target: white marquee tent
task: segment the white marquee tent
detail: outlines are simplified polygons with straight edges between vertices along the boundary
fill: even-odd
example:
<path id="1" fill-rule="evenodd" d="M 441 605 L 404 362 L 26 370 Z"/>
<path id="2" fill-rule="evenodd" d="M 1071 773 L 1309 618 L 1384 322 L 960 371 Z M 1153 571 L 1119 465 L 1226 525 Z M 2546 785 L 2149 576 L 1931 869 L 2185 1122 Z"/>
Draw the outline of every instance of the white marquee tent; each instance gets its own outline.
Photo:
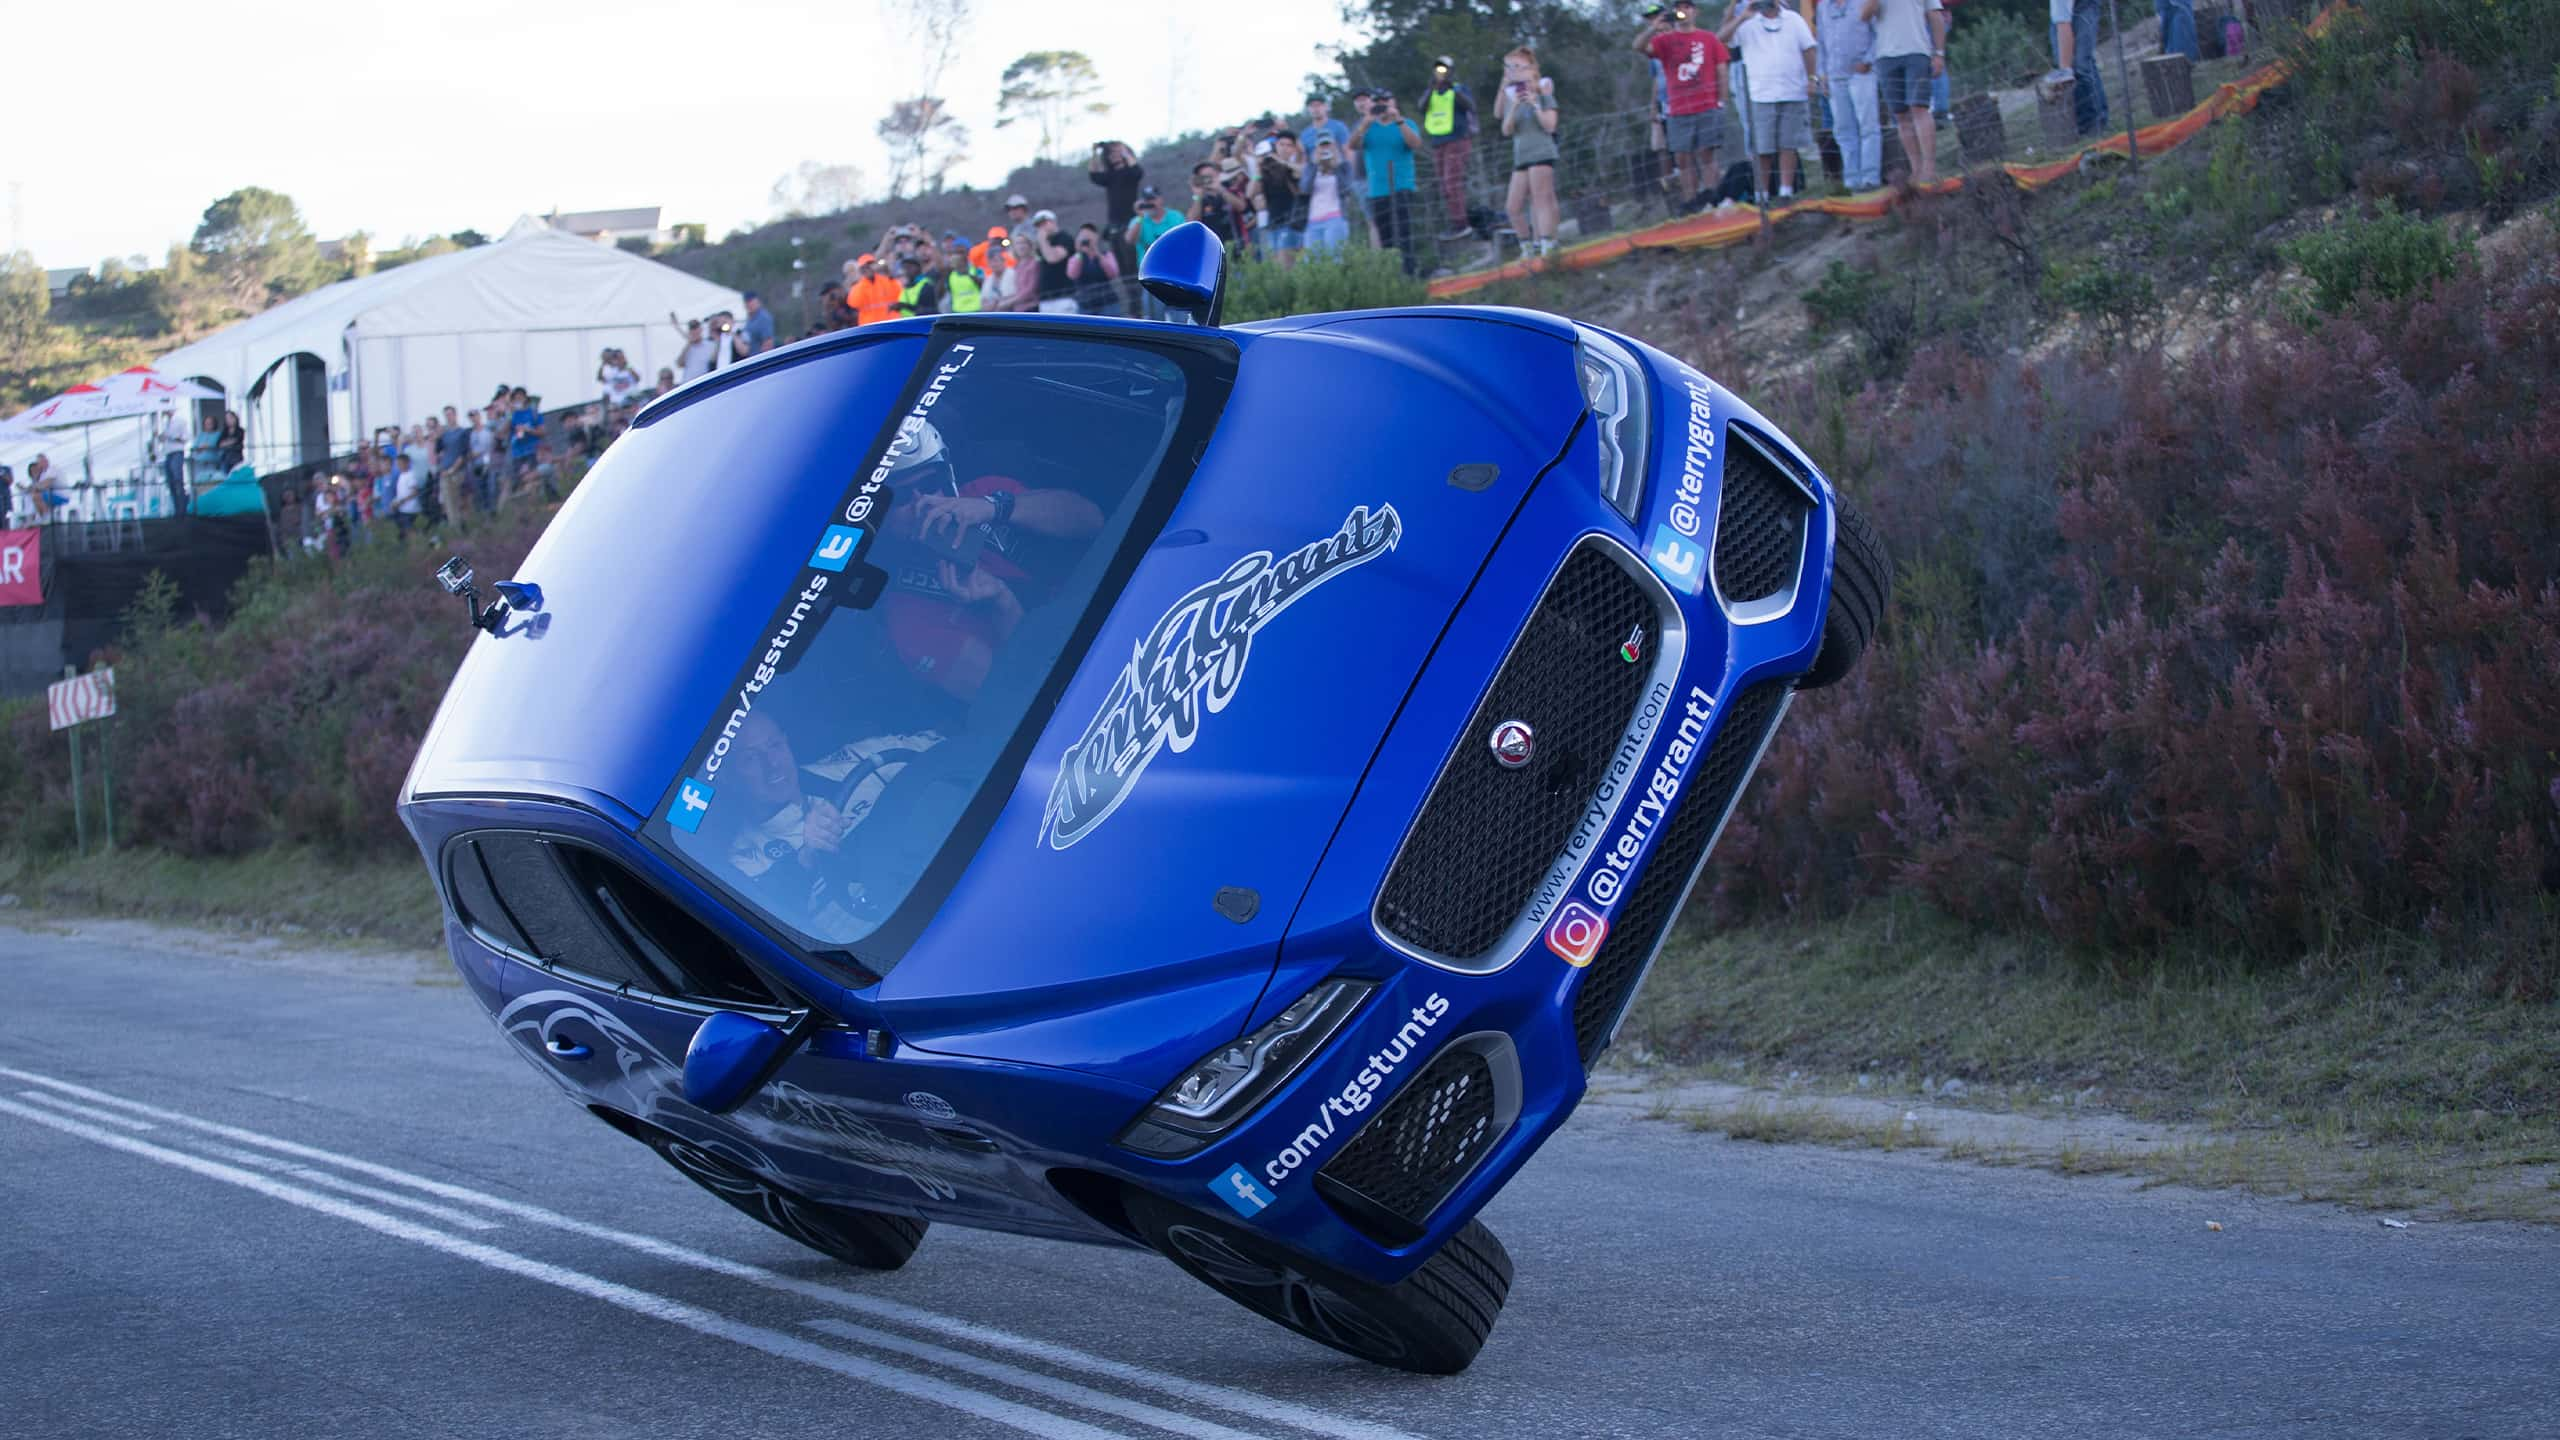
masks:
<path id="1" fill-rule="evenodd" d="M 377 425 L 413 425 L 450 403 L 465 410 L 483 403 L 500 383 L 522 384 L 552 410 L 600 396 L 595 374 L 604 347 L 622 348 L 647 384 L 661 367 L 675 367 L 684 342 L 668 315 L 690 319 L 723 310 L 744 316 L 739 293 L 631 253 L 542 227 L 525 227 L 496 243 L 437 256 L 315 290 L 156 359 L 155 369 L 219 389 L 247 426 L 251 461 L 262 474 L 351 449 Z M 119 478 L 142 464 L 142 425 L 101 427 L 92 462 L 98 480 Z M 0 445 L 0 456 L 19 465 L 41 449 L 78 472 L 80 437 L 64 431 L 42 445 Z"/>

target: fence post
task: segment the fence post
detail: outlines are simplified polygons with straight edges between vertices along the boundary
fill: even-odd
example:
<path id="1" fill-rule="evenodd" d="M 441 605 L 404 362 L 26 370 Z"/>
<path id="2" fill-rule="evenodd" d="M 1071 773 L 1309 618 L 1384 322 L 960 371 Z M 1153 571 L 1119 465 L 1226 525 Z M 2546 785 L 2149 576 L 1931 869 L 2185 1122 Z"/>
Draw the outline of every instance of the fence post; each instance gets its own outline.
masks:
<path id="1" fill-rule="evenodd" d="M 75 831 L 80 855 L 85 857 L 87 853 L 87 837 L 81 756 L 80 729 L 76 724 L 65 728 L 71 750 L 71 782 L 75 816 Z"/>
<path id="2" fill-rule="evenodd" d="M 2140 160 L 2135 121 L 2134 99 L 2130 81 L 2130 70 L 2121 26 L 2119 0 L 2109 0 L 2109 17 L 2119 50 L 2119 92 L 2124 112 L 2129 164 L 2138 171 Z"/>
<path id="3" fill-rule="evenodd" d="M 104 849 L 111 853 L 115 847 L 112 790 L 112 738 L 113 718 L 100 722 L 100 760 L 103 800 L 102 810 Z"/>

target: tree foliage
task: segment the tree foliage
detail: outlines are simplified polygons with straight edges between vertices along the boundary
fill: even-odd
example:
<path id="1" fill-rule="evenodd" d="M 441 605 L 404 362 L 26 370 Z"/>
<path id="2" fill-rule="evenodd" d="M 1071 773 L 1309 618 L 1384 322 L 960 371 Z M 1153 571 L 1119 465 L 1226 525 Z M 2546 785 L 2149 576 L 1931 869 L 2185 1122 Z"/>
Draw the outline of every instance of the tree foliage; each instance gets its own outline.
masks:
<path id="1" fill-rule="evenodd" d="M 259 187 L 244 187 L 214 201 L 204 212 L 189 247 L 203 260 L 205 273 L 233 305 L 253 313 L 322 283 L 325 268 L 316 242 L 289 196 Z"/>
<path id="2" fill-rule="evenodd" d="M 805 159 L 794 171 L 776 179 L 769 200 L 776 214 L 787 219 L 842 213 L 861 201 L 865 181 L 860 167 L 851 163 L 827 164 Z"/>
<path id="3" fill-rule="evenodd" d="M 877 133 L 890 152 L 889 198 L 896 199 L 912 193 L 938 193 L 945 187 L 949 172 L 968 157 L 969 129 L 952 117 L 944 99 L 927 95 L 894 101 L 888 114 L 878 123 Z"/>
<path id="4" fill-rule="evenodd" d="M 1031 51 L 1012 61 L 1003 72 L 997 107 L 997 129 L 1021 123 L 1032 124 L 1039 137 L 1038 159 L 1063 162 L 1075 145 L 1069 129 L 1078 121 L 1108 115 L 1111 103 L 1099 98 L 1102 88 L 1097 69 L 1091 59 L 1079 50 Z"/>
<path id="5" fill-rule="evenodd" d="M 45 271 L 26 251 L 0 253 L 0 342 L 15 352 L 31 347 L 44 330 L 50 309 L 50 294 Z"/>

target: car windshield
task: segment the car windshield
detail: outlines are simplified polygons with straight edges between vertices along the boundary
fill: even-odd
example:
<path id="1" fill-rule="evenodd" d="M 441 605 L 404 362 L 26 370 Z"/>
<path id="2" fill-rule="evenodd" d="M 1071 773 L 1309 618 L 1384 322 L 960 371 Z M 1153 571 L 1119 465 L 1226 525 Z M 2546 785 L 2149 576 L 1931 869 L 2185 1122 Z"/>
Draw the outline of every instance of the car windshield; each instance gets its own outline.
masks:
<path id="1" fill-rule="evenodd" d="M 810 526 L 811 553 L 749 650 L 648 831 L 703 876 L 808 951 L 833 951 L 871 975 L 882 974 L 918 932 L 1000 810 L 1039 727 L 1138 553 L 1161 526 L 1215 420 L 1234 366 L 1230 348 L 998 325 L 993 330 L 945 323 L 843 496 Z"/>

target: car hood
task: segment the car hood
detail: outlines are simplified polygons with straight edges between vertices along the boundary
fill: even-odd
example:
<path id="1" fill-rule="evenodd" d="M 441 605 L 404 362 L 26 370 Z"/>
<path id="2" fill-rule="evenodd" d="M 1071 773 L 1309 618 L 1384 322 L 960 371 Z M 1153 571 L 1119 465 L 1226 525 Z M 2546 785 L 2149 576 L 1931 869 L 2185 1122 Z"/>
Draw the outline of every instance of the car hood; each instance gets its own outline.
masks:
<path id="1" fill-rule="evenodd" d="M 1564 447 L 1582 410 L 1569 329 L 1550 319 L 1428 314 L 1361 316 L 1246 337 L 1237 386 L 1188 490 L 1115 604 L 1039 740 L 1005 811 L 932 924 L 878 990 L 885 1014 L 902 1039 L 926 1048 L 1097 1071 L 1150 1088 L 1239 1030 L 1268 982 L 1293 911 L 1415 677 L 1533 481 Z"/>

